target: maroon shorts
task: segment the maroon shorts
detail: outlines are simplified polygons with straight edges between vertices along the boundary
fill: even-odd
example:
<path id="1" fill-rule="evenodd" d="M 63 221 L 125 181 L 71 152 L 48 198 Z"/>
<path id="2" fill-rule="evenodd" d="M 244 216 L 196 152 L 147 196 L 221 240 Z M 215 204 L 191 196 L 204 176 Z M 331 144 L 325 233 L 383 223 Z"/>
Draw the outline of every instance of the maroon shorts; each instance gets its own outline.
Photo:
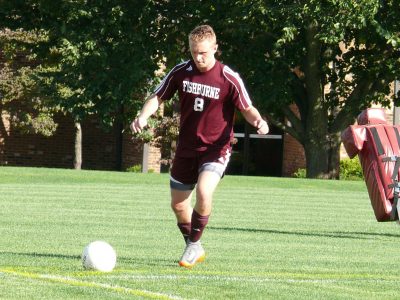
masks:
<path id="1" fill-rule="evenodd" d="M 230 158 L 231 152 L 231 147 L 210 151 L 195 152 L 197 153 L 195 155 L 188 157 L 177 154 L 174 158 L 171 170 L 171 178 L 170 182 L 171 188 L 181 190 L 192 190 L 197 182 L 199 174 L 203 171 L 210 171 L 215 172 L 222 178 Z"/>

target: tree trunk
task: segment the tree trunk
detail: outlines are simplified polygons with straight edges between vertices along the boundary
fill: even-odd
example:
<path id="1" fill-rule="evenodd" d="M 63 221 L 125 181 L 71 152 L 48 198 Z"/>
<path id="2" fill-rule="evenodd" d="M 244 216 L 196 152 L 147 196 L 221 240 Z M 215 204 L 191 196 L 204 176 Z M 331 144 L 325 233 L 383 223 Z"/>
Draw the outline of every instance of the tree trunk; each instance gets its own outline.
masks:
<path id="1" fill-rule="evenodd" d="M 306 159 L 307 178 L 334 179 L 338 179 L 339 177 L 340 146 L 340 133 L 331 135 L 329 139 L 322 139 L 315 143 L 316 139 L 309 139 L 304 146 Z"/>
<path id="2" fill-rule="evenodd" d="M 305 150 L 306 162 L 307 178 L 328 178 L 327 174 L 328 166 L 328 154 L 326 150 L 322 147 L 320 143 L 313 143 L 311 140 L 304 145 Z"/>
<path id="3" fill-rule="evenodd" d="M 329 178 L 332 179 L 339 179 L 340 171 L 339 173 L 340 165 L 340 155 L 341 137 L 341 133 L 339 132 L 340 133 L 332 134 L 330 140 L 329 159 L 328 164 Z"/>
<path id="4" fill-rule="evenodd" d="M 333 175 L 336 171 L 330 169 L 332 164 L 335 164 L 336 156 L 334 160 L 332 145 L 335 144 L 330 140 L 336 140 L 329 134 L 328 115 L 327 108 L 324 104 L 325 96 L 324 87 L 321 81 L 321 71 L 319 67 L 321 63 L 321 45 L 319 39 L 316 37 L 318 33 L 318 24 L 315 22 L 310 22 L 306 28 L 306 48 L 307 52 L 304 70 L 305 78 L 305 82 L 307 90 L 307 111 L 305 119 L 306 125 L 306 132 L 303 143 L 306 157 L 307 178 L 316 178 L 331 179 Z"/>
<path id="5" fill-rule="evenodd" d="M 74 148 L 75 146 L 75 151 L 74 156 L 75 154 L 74 161 L 74 169 L 79 170 L 81 169 L 82 163 L 82 131 L 80 122 L 76 122 L 74 123 L 75 127 L 75 143 Z"/>

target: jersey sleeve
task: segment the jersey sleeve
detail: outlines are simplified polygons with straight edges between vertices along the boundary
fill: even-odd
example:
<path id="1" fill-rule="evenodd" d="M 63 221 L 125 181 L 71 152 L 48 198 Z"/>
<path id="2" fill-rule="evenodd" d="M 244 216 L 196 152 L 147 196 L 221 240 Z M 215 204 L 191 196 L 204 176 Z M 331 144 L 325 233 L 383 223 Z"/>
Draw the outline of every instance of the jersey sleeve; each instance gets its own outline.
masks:
<path id="1" fill-rule="evenodd" d="M 233 90 L 233 96 L 232 100 L 235 106 L 238 110 L 242 111 L 252 106 L 252 102 L 250 98 L 243 82 L 241 78 L 237 72 L 235 72 L 228 67 L 224 66 L 223 72 L 228 81 L 232 84 Z"/>
<path id="2" fill-rule="evenodd" d="M 176 65 L 164 78 L 159 85 L 155 88 L 154 92 L 160 99 L 164 100 L 168 100 L 172 98 L 176 91 L 178 87 L 177 83 L 176 82 L 176 76 L 177 72 L 185 66 L 189 62 L 183 62 L 183 63 Z"/>

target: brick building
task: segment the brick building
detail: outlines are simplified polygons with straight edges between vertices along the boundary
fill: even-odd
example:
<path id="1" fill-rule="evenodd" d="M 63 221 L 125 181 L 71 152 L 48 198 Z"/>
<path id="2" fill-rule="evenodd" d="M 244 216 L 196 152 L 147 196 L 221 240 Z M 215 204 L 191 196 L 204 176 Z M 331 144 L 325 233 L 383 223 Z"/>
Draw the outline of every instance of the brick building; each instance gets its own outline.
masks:
<path id="1" fill-rule="evenodd" d="M 56 121 L 59 125 L 54 135 L 50 137 L 32 134 L 22 134 L 12 128 L 7 115 L 3 113 L 0 124 L 0 165 L 42 167 L 73 168 L 74 152 L 74 142 L 75 136 L 73 119 L 59 114 Z M 115 130 L 105 131 L 94 117 L 82 123 L 82 169 L 105 170 L 124 170 L 135 165 L 142 165 L 147 170 L 152 170 L 155 172 L 160 172 L 160 151 L 152 147 L 145 146 L 141 143 L 134 142 L 131 135 L 127 133 L 123 134 L 121 140 Z"/>
<path id="2" fill-rule="evenodd" d="M 282 176 L 286 177 L 290 177 L 300 168 L 305 168 L 306 166 L 305 154 L 303 146 L 295 139 L 289 134 L 285 133 L 283 139 L 283 149 L 282 172 Z"/>
<path id="3" fill-rule="evenodd" d="M 75 130 L 72 118 L 62 115 L 57 116 L 56 121 L 58 127 L 54 135 L 50 137 L 32 134 L 22 134 L 11 126 L 7 116 L 3 111 L 0 124 L 0 165 L 42 167 L 73 168 Z M 96 170 L 125 170 L 130 167 L 141 165 L 144 172 L 151 171 L 155 172 L 166 171 L 160 164 L 161 155 L 160 149 L 132 140 L 132 135 L 128 132 L 124 132 L 121 139 L 115 128 L 108 131 L 103 129 L 98 121 L 94 117 L 82 123 L 82 168 Z M 243 136 L 239 131 L 238 136 L 239 143 L 234 145 L 231 163 L 227 172 L 231 174 L 240 174 L 274 176 L 291 176 L 297 169 L 305 167 L 304 152 L 301 147 L 291 136 L 277 132 L 271 132 L 268 138 L 262 139 L 252 135 L 248 146 L 247 161 L 250 166 L 245 173 L 243 166 L 247 164 L 243 159 Z"/>

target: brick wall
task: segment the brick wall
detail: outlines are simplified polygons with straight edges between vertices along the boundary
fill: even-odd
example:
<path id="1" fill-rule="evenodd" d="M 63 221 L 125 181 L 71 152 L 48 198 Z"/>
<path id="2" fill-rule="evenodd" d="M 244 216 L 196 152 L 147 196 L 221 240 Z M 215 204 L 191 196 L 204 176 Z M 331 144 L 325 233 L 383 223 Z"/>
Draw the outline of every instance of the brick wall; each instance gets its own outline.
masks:
<path id="1" fill-rule="evenodd" d="M 282 176 L 289 177 L 293 176 L 293 173 L 297 171 L 300 168 L 305 168 L 306 166 L 305 154 L 303 146 L 295 139 L 289 134 L 285 133 L 284 136 L 283 154 L 282 171 Z"/>
<path id="2" fill-rule="evenodd" d="M 66 116 L 60 115 L 56 117 L 56 122 L 59 124 L 56 133 L 50 137 L 45 137 L 40 135 L 28 134 L 21 134 L 10 125 L 7 119 L 7 115 L 3 114 L 0 126 L 0 165 L 43 167 L 73 168 L 75 131 L 72 119 Z M 94 117 L 82 123 L 82 169 L 105 170 L 116 170 L 119 163 L 122 170 L 137 164 L 142 164 L 143 154 L 143 145 L 132 141 L 130 133 L 124 133 L 122 141 L 122 145 L 121 154 L 122 158 L 120 163 L 118 162 L 117 143 L 117 135 L 115 130 L 105 131 Z M 149 158 L 149 168 L 156 172 L 160 172 L 160 153 L 159 149 L 151 147 Z"/>
<path id="3" fill-rule="evenodd" d="M 148 171 L 155 172 L 160 172 L 160 158 L 161 158 L 159 149 L 154 147 L 149 146 L 151 147 L 149 147 L 147 162 L 148 164 Z"/>
<path id="4" fill-rule="evenodd" d="M 74 152 L 74 141 L 75 133 L 73 121 L 70 117 L 60 115 L 56 117 L 56 121 L 59 125 L 55 134 L 50 137 L 44 137 L 40 135 L 26 134 L 21 134 L 9 125 L 7 115 L 3 114 L 0 124 L 0 165 L 43 167 L 73 168 Z M 115 130 L 105 131 L 94 117 L 82 123 L 82 161 L 82 169 L 105 170 L 116 170 L 117 163 L 117 139 Z M 282 176 L 292 176 L 295 171 L 305 167 L 304 151 L 301 145 L 288 134 L 284 134 L 282 170 Z M 133 141 L 130 132 L 124 132 L 121 153 L 122 158 L 120 163 L 122 171 L 135 165 L 143 165 L 143 144 Z M 148 150 L 147 169 L 156 173 L 160 172 L 160 149 L 150 146 Z"/>
<path id="5" fill-rule="evenodd" d="M 288 133 L 284 133 L 283 139 L 284 139 L 283 151 L 282 172 L 282 176 L 289 177 L 293 176 L 294 173 L 300 168 L 306 168 L 306 163 L 305 154 L 303 146 L 294 138 Z M 295 114 L 299 115 L 297 106 L 293 104 L 290 108 Z"/>
<path id="6" fill-rule="evenodd" d="M 136 143 L 132 140 L 132 136 L 129 134 L 124 134 L 123 136 L 122 151 L 122 169 L 125 170 L 130 167 L 137 165 L 142 164 L 143 154 L 142 156 L 143 150 L 143 144 L 141 143 Z"/>

